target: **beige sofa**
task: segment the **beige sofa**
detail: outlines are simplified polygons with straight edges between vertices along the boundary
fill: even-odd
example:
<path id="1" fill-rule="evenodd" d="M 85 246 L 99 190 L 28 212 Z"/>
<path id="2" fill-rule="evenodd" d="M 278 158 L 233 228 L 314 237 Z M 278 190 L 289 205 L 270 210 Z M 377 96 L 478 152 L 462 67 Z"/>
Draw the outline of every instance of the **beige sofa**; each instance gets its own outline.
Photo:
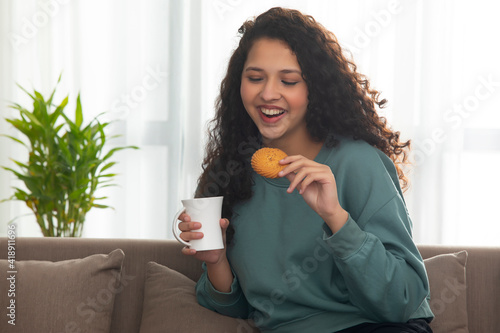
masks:
<path id="1" fill-rule="evenodd" d="M 40 321 L 35 332 L 111 332 L 115 333 L 158 332 L 255 332 L 251 322 L 221 316 L 198 306 L 194 298 L 193 286 L 201 271 L 199 262 L 180 253 L 181 246 L 174 241 L 156 240 L 105 239 L 31 238 L 17 238 L 8 252 L 8 239 L 0 237 L 0 267 L 3 271 L 0 286 L 0 304 L 2 310 L 0 332 L 27 332 L 35 320 Z M 492 333 L 500 331 L 500 248 L 472 247 L 453 247 L 420 245 L 419 250 L 426 261 L 431 286 L 432 304 L 437 319 L 432 323 L 434 332 L 457 332 Z M 16 325 L 9 324 L 9 305 L 13 298 L 15 302 L 14 317 Z M 464 279 L 465 253 L 448 255 L 462 250 L 467 250 L 466 283 Z M 8 256 L 16 262 L 7 262 Z M 7 296 L 14 291 L 16 297 Z"/>

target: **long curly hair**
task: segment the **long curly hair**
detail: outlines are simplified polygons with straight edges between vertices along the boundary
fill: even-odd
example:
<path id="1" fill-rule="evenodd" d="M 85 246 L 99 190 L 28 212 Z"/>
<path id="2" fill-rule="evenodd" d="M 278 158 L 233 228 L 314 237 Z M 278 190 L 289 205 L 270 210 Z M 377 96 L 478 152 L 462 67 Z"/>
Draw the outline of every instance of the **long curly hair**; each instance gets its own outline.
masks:
<path id="1" fill-rule="evenodd" d="M 259 131 L 244 108 L 240 93 L 242 71 L 249 52 L 254 42 L 261 38 L 277 39 L 285 42 L 296 56 L 309 92 L 309 100 L 306 116 L 307 128 L 313 139 L 330 147 L 338 144 L 337 135 L 365 141 L 383 152 L 395 163 L 401 185 L 405 189 L 408 183 L 401 166 L 407 163 L 410 141 L 400 142 L 400 133 L 390 129 L 385 118 L 378 115 L 376 108 L 384 108 L 385 99 L 380 100 L 378 91 L 370 88 L 369 82 L 365 76 L 357 72 L 357 66 L 345 56 L 334 34 L 326 29 L 311 16 L 305 15 L 298 11 L 277 7 L 271 9 L 252 20 L 247 21 L 238 29 L 241 36 L 238 46 L 230 58 L 226 75 L 221 83 L 219 96 L 216 102 L 216 114 L 209 127 L 209 138 L 203 163 L 203 171 L 199 179 L 196 197 L 224 195 L 223 217 L 232 218 L 234 204 L 250 198 L 252 182 L 249 160 L 254 151 L 260 147 Z M 232 235 L 232 231 L 228 229 L 228 240 Z"/>

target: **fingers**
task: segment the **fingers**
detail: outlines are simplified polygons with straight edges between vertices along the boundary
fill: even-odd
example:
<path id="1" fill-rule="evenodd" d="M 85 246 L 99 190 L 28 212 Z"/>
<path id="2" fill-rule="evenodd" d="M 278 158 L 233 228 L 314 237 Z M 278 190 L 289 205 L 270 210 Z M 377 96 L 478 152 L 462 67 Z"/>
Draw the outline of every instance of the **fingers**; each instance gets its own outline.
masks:
<path id="1" fill-rule="evenodd" d="M 313 161 L 301 155 L 290 155 L 292 156 L 288 156 L 279 161 L 280 164 L 283 165 L 289 165 L 297 161 L 303 160 L 301 161 L 305 162 L 308 161 L 313 162 Z"/>
<path id="2" fill-rule="evenodd" d="M 180 222 L 178 226 L 181 231 L 180 236 L 184 241 L 188 241 L 203 238 L 203 233 L 201 232 L 194 232 L 191 230 L 197 230 L 201 228 L 201 223 L 197 222 Z"/>
<path id="3" fill-rule="evenodd" d="M 292 187 L 291 191 L 296 187 L 299 190 L 299 194 L 303 194 L 306 190 L 308 186 L 314 182 L 322 183 L 326 183 L 325 182 L 329 176 L 329 174 L 323 170 L 318 168 L 318 169 L 312 171 L 307 173 L 305 172 L 304 171 L 305 175 L 302 175 L 298 174 L 295 180 L 291 185 L 295 187 Z M 305 178 L 298 178 L 302 176 Z"/>
<path id="4" fill-rule="evenodd" d="M 181 239 L 182 239 L 185 241 L 195 240 L 203 238 L 204 234 L 201 232 L 197 232 L 187 231 L 185 232 L 181 232 L 180 235 Z"/>
<path id="5" fill-rule="evenodd" d="M 330 168 L 327 166 L 308 159 L 300 155 L 296 155 L 292 156 L 288 156 L 279 162 L 283 165 L 288 164 L 278 175 L 281 177 L 285 177 L 290 181 L 290 185 L 286 192 L 292 193 L 294 189 L 298 190 L 300 194 L 303 194 L 307 187 L 314 182 L 326 183 L 331 182 L 334 178 Z"/>
<path id="6" fill-rule="evenodd" d="M 222 218 L 220 221 L 220 225 L 222 230 L 222 234 L 223 238 L 224 246 L 226 246 L 226 231 L 229 225 L 229 220 L 226 218 Z"/>
<path id="7" fill-rule="evenodd" d="M 180 236 L 184 241 L 194 240 L 203 238 L 204 234 L 201 232 L 192 231 L 197 230 L 201 228 L 201 223 L 197 222 L 188 222 L 180 222 L 178 226 L 181 231 Z M 220 226 L 224 235 L 229 225 L 229 220 L 225 218 L 220 220 Z"/>
<path id="8" fill-rule="evenodd" d="M 296 174 L 291 177 L 287 177 L 288 179 L 293 178 L 289 187 L 286 192 L 290 193 L 294 191 L 292 190 L 297 189 L 301 195 L 311 183 L 322 180 L 326 176 L 322 167 L 303 167 Z"/>
<path id="9" fill-rule="evenodd" d="M 178 226 L 181 231 L 187 231 L 196 230 L 201 228 L 201 223 L 197 222 L 180 222 Z"/>
<path id="10" fill-rule="evenodd" d="M 197 252 L 196 250 L 186 246 L 187 247 L 182 248 L 181 253 L 185 255 L 189 255 L 192 256 L 196 254 Z"/>
<path id="11" fill-rule="evenodd" d="M 187 231 L 196 230 L 201 228 L 201 223 L 197 222 L 192 222 L 190 217 L 187 213 L 183 213 L 177 218 L 181 221 L 178 226 L 181 231 Z"/>
<path id="12" fill-rule="evenodd" d="M 278 176 L 282 177 L 292 173 L 297 174 L 300 169 L 307 166 L 307 165 L 313 163 L 317 163 L 315 162 L 310 160 L 300 155 L 295 155 L 291 156 L 288 156 L 278 162 L 282 165 L 286 165 L 284 169 L 278 173 Z"/>
<path id="13" fill-rule="evenodd" d="M 193 232 L 193 230 L 197 230 L 201 228 L 201 223 L 197 222 L 192 222 L 190 216 L 185 213 L 182 213 L 179 217 L 180 218 L 178 219 L 182 221 L 178 225 L 179 230 L 181 230 L 180 237 L 182 240 L 187 241 L 194 240 L 203 238 L 203 233 L 201 232 Z"/>
<path id="14" fill-rule="evenodd" d="M 225 255 L 225 250 L 212 250 L 196 252 L 198 251 L 187 246 L 181 250 L 182 254 L 186 255 L 193 256 L 197 259 L 207 262 L 214 263 L 219 262 L 221 255 Z M 203 233 L 201 232 L 185 231 L 180 234 L 181 238 L 187 241 L 197 239 L 203 238 Z M 228 219 L 222 217 L 219 221 L 221 229 L 223 234 L 224 246 L 226 241 L 226 231 L 230 223 Z M 196 222 L 180 222 L 179 226 L 184 223 L 187 229 L 192 223 L 198 223 Z"/>
<path id="15" fill-rule="evenodd" d="M 222 218 L 220 221 L 220 225 L 222 230 L 223 230 L 224 233 L 225 231 L 228 227 L 230 222 L 229 221 L 227 218 Z"/>

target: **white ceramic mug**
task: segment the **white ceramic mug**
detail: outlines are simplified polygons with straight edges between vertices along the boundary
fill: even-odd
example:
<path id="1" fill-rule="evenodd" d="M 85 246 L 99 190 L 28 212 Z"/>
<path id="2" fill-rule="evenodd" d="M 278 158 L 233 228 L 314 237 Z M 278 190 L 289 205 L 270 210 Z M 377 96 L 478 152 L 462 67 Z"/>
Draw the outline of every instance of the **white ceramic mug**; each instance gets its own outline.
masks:
<path id="1" fill-rule="evenodd" d="M 222 211 L 223 196 L 215 197 L 200 198 L 181 200 L 184 207 L 175 214 L 172 226 L 173 235 L 180 243 L 184 244 L 197 251 L 202 251 L 219 249 L 223 249 L 224 247 L 220 222 Z M 184 211 L 191 217 L 191 221 L 201 223 L 202 227 L 194 232 L 201 232 L 205 235 L 201 239 L 191 240 L 188 242 L 180 238 L 180 230 L 177 225 L 181 222 L 178 218 Z"/>

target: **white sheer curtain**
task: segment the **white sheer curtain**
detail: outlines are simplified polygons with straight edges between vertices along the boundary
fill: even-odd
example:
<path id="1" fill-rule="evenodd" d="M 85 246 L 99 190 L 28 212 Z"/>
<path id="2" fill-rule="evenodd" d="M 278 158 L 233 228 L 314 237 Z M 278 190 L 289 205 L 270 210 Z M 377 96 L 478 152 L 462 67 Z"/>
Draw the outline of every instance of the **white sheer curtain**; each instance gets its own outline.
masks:
<path id="1" fill-rule="evenodd" d="M 106 203 L 116 208 L 105 210 L 94 209 L 88 214 L 83 236 L 91 237 L 169 238 L 168 223 L 181 197 L 191 196 L 200 170 L 200 159 L 202 155 L 203 120 L 212 107 L 202 107 L 199 98 L 201 90 L 199 56 L 200 15 L 201 11 L 199 4 L 194 6 L 188 1 L 95 1 L 69 1 L 55 0 L 43 1 L 1 1 L 1 59 L 2 71 L 0 76 L 1 112 L 3 116 L 16 114 L 5 107 L 12 101 L 28 104 L 29 100 L 15 86 L 16 82 L 29 89 L 35 88 L 47 94 L 54 86 L 61 71 L 63 77 L 56 100 L 69 93 L 72 101 L 81 91 L 84 116 L 87 120 L 106 110 L 108 119 L 115 121 L 108 135 L 121 134 L 120 138 L 110 142 L 116 145 L 137 145 L 141 150 L 120 152 L 115 155 L 118 187 L 103 190 L 100 194 L 110 196 Z M 0 204 L 0 234 L 5 234 L 7 222 L 17 216 L 29 213 L 22 202 Z M 26 158 L 23 149 L 1 138 L 0 165 L 9 165 L 9 157 L 16 156 L 21 160 Z M 17 220 L 19 236 L 39 236 L 40 232 L 31 215 Z M 17 184 L 5 171 L 1 170 L 1 198 L 11 195 L 10 185 Z M 2 119 L 1 133 L 19 135 Z M 67 110 L 72 113 L 74 103 Z"/>
<path id="2" fill-rule="evenodd" d="M 311 15 L 336 34 L 342 45 L 350 50 L 358 67 L 390 103 L 382 112 L 405 139 L 413 139 L 414 163 L 410 174 L 412 186 L 405 195 L 415 226 L 415 239 L 422 243 L 500 244 L 495 236 L 500 230 L 500 218 L 495 210 L 500 184 L 500 116 L 498 108 L 500 100 L 500 49 L 496 36 L 500 30 L 500 24 L 495 16 L 500 6 L 490 1 L 367 1 L 291 1 L 193 0 L 189 1 L 85 0 L 12 0 L 0 2 L 0 109 L 3 116 L 11 113 L 5 106 L 10 101 L 27 102 L 14 83 L 48 92 L 63 71 L 63 81 L 59 88 L 61 96 L 69 93 L 74 98 L 81 91 L 86 120 L 106 109 L 116 122 L 111 132 L 124 135 L 114 143 L 138 145 L 142 149 L 116 154 L 119 187 L 108 189 L 109 202 L 116 210 L 94 210 L 88 216 L 84 234 L 88 237 L 171 238 L 168 226 L 181 198 L 191 197 L 200 170 L 206 123 L 213 115 L 213 104 L 229 57 L 237 42 L 237 30 L 243 21 L 275 6 L 295 8 Z M 0 204 L 0 235 L 5 234 L 7 221 L 27 211 L 21 202 Z M 22 157 L 22 151 L 5 139 L 0 139 L 0 165 L 7 165 L 10 157 Z M 21 235 L 39 235 L 33 219 L 29 216 L 18 221 Z M 0 170 L 0 198 L 7 197 L 14 182 L 6 171 Z M 15 133 L 4 121 L 0 121 L 0 133 Z"/>

